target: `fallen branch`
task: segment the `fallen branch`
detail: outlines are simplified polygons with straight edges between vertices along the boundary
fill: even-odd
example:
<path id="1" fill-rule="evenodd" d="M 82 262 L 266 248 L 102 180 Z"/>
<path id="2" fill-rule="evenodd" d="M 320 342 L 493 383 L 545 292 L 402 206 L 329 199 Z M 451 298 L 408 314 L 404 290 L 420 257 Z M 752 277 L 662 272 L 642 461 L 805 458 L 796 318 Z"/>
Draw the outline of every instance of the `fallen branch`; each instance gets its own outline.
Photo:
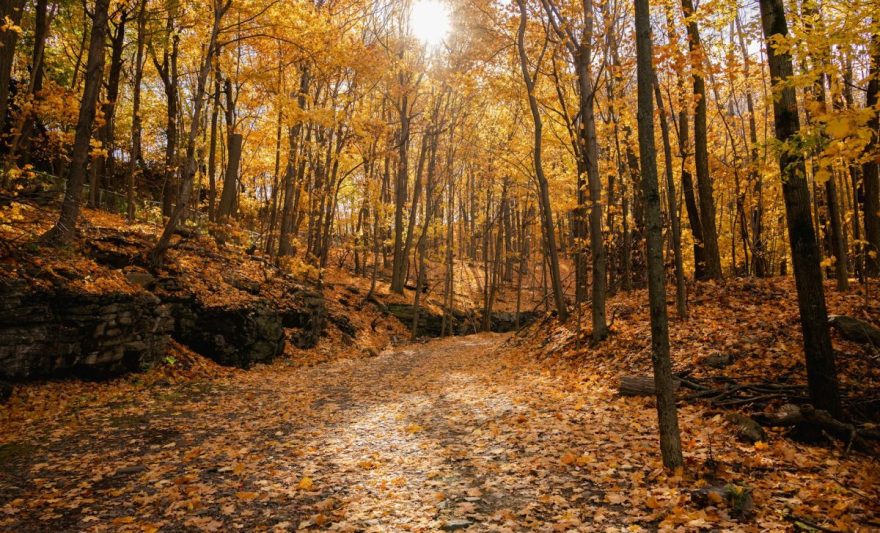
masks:
<path id="1" fill-rule="evenodd" d="M 830 533 L 843 533 L 842 531 L 824 526 L 810 519 L 798 515 L 788 514 L 785 519 L 789 521 L 797 528 L 804 530 L 817 530 Z"/>
<path id="2" fill-rule="evenodd" d="M 622 396 L 653 396 L 656 394 L 654 380 L 654 376 L 623 376 L 618 389 L 618 393 Z M 677 390 L 681 383 L 679 378 L 674 378 L 673 385 L 673 391 Z"/>
<path id="3" fill-rule="evenodd" d="M 852 424 L 843 422 L 833 417 L 826 410 L 820 410 L 809 404 L 798 406 L 786 403 L 776 415 L 763 415 L 758 418 L 758 422 L 765 426 L 774 427 L 805 426 L 817 428 L 831 435 L 845 443 L 847 451 L 852 447 L 864 452 L 870 453 L 874 451 L 867 441 L 868 439 L 877 438 L 876 432 L 861 430 Z"/>

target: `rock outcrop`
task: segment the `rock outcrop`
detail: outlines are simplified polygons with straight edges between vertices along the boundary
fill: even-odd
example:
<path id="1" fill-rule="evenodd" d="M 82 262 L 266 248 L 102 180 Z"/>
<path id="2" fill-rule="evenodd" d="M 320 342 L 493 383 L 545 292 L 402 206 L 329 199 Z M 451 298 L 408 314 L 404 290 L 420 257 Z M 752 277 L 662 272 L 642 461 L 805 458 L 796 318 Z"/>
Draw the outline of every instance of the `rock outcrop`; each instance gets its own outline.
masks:
<path id="1" fill-rule="evenodd" d="M 144 291 L 102 293 L 98 294 L 61 287 L 45 286 L 33 287 L 22 279 L 0 279 L 0 378 L 18 379 L 65 374 L 103 375 L 145 369 L 162 358 L 174 322 L 168 307 L 155 296 Z"/>

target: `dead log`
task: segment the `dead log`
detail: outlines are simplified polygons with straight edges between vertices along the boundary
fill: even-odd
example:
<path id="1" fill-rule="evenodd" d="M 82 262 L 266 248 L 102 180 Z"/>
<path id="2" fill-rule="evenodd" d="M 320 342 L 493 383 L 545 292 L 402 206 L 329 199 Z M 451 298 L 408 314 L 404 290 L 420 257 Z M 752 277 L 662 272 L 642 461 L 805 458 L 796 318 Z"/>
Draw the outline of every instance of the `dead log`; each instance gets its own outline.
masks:
<path id="1" fill-rule="evenodd" d="M 806 427 L 820 430 L 846 443 L 848 449 L 854 446 L 857 450 L 873 454 L 873 448 L 868 444 L 867 439 L 876 438 L 875 432 L 861 430 L 852 424 L 846 423 L 835 418 L 826 411 L 817 409 L 809 404 L 798 406 L 786 403 L 775 415 L 762 415 L 758 420 L 762 425 L 772 427 Z"/>
<path id="2" fill-rule="evenodd" d="M 619 396 L 654 396 L 656 393 L 653 376 L 622 376 L 618 390 Z M 681 380 L 674 377 L 673 386 L 673 392 L 677 391 L 681 384 Z"/>
<path id="3" fill-rule="evenodd" d="M 828 319 L 830 326 L 841 334 L 845 338 L 852 341 L 871 345 L 875 347 L 880 347 L 880 328 L 874 326 L 868 323 L 855 318 L 843 315 L 830 315 Z"/>

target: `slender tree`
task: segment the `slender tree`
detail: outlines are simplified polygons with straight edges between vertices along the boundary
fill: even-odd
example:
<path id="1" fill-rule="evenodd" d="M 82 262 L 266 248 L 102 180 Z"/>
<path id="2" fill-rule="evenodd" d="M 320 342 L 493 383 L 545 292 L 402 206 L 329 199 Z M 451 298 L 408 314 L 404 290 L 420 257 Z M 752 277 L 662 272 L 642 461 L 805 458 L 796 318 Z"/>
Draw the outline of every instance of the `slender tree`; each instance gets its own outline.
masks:
<path id="1" fill-rule="evenodd" d="M 661 222 L 661 203 L 658 184 L 653 116 L 653 92 L 654 74 L 652 64 L 653 54 L 648 0 L 634 0 L 637 54 L 638 133 L 641 162 L 642 187 L 645 209 L 649 299 L 652 345 L 652 354 L 659 426 L 661 455 L 664 465 L 671 469 L 682 467 L 684 463 L 683 459 L 674 394 L 670 354 Z"/>
<path id="2" fill-rule="evenodd" d="M 691 55 L 691 71 L 693 82 L 693 92 L 695 100 L 694 131 L 695 163 L 701 222 L 706 265 L 706 278 L 719 280 L 722 276 L 720 255 L 715 217 L 715 205 L 712 180 L 710 175 L 708 153 L 707 101 L 704 78 L 701 73 L 704 69 L 703 49 L 698 26 L 695 16 L 695 10 L 692 0 L 681 0 L 686 22 L 689 48 Z"/>
<path id="3" fill-rule="evenodd" d="M 810 195 L 806 180 L 806 170 L 803 155 L 792 143 L 796 141 L 800 128 L 795 89 L 789 82 L 793 75 L 792 59 L 788 51 L 777 49 L 777 39 L 788 37 L 788 28 L 782 0 L 760 0 L 761 21 L 765 38 L 771 82 L 774 91 L 773 106 L 776 138 L 782 143 L 779 158 L 788 232 L 797 291 L 806 360 L 810 398 L 817 408 L 824 409 L 836 417 L 842 414 L 834 356 L 831 345 L 819 257 L 819 251 L 810 210 Z"/>
<path id="4" fill-rule="evenodd" d="M 207 80 L 212 64 L 214 55 L 217 51 L 222 19 L 231 6 L 233 0 L 222 0 L 213 4 L 213 23 L 205 56 L 198 72 L 196 87 L 193 97 L 193 106 L 186 150 L 186 157 L 183 169 L 183 180 L 179 199 L 157 243 L 150 253 L 150 262 L 154 265 L 160 264 L 171 243 L 171 239 L 174 234 L 183 215 L 188 206 L 194 178 L 196 173 L 196 141 L 199 129 L 200 119 L 205 98 Z"/>
<path id="5" fill-rule="evenodd" d="M 525 47 L 525 37 L 527 22 L 527 10 L 524 0 L 517 0 L 520 13 L 516 42 L 522 76 L 526 86 L 529 106 L 533 121 L 534 129 L 533 163 L 538 186 L 538 195 L 541 207 L 541 215 L 552 286 L 553 296 L 559 318 L 563 322 L 568 319 L 568 308 L 564 298 L 555 233 L 548 181 L 544 173 L 542 157 L 543 127 L 535 91 L 535 82 L 529 68 Z"/>
<path id="6" fill-rule="evenodd" d="M 104 43 L 108 29 L 108 15 L 110 0 L 96 0 L 91 18 L 92 23 L 84 86 L 76 128 L 67 185 L 58 221 L 42 238 L 44 242 L 54 245 L 65 245 L 70 243 L 73 239 L 78 218 L 92 135 L 92 129 L 95 118 L 97 104 L 104 68 Z"/>

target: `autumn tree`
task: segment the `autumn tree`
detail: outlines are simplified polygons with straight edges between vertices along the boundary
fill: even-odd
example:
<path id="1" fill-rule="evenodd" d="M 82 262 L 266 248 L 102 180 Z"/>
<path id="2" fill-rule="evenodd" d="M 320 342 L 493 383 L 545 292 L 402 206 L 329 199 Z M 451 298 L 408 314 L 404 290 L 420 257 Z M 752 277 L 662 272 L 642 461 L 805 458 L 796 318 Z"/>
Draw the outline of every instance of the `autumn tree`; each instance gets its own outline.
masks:
<path id="1" fill-rule="evenodd" d="M 657 175 L 653 117 L 654 109 L 653 100 L 654 74 L 652 65 L 653 57 L 648 0 L 635 0 L 635 21 L 637 52 L 638 129 L 642 177 L 642 185 L 645 207 L 649 302 L 651 325 L 652 353 L 659 425 L 661 453 L 664 465 L 671 469 L 682 467 L 684 463 L 682 454 L 674 392 L 669 343 L 665 274 L 662 247 L 661 207 Z"/>
<path id="2" fill-rule="evenodd" d="M 95 118 L 99 92 L 103 76 L 105 39 L 108 31 L 108 15 L 110 0 L 96 0 L 91 17 L 92 22 L 89 43 L 88 57 L 86 65 L 84 86 L 80 106 L 71 158 L 71 164 L 64 197 L 59 218 L 55 224 L 43 237 L 44 242 L 55 245 L 65 245 L 70 243 L 73 239 L 79 214 L 81 200 L 92 136 L 92 129 Z"/>
<path id="3" fill-rule="evenodd" d="M 789 84 L 793 74 L 792 58 L 788 52 L 779 48 L 788 36 L 788 28 L 782 0 L 760 0 L 760 8 L 762 25 L 765 38 L 772 86 L 776 94 L 773 100 L 774 120 L 776 137 L 781 144 L 779 158 L 788 232 L 795 277 L 806 358 L 810 398 L 817 407 L 826 410 L 834 416 L 842 415 L 834 356 L 831 345 L 819 257 L 819 251 L 810 210 L 810 196 L 806 180 L 806 169 L 803 156 L 796 146 L 800 128 L 795 89 Z"/>

